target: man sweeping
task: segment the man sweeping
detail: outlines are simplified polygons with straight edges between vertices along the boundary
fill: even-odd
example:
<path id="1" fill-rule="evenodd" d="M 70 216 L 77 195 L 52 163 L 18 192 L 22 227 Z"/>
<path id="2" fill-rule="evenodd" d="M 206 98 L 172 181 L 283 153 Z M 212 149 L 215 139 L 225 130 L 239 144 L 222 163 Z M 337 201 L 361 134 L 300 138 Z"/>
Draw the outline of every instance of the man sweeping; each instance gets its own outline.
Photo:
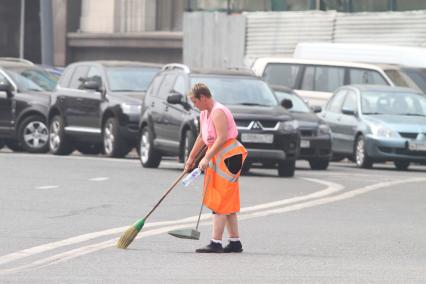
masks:
<path id="1" fill-rule="evenodd" d="M 243 252 L 242 245 L 239 237 L 237 212 L 239 212 L 240 208 L 239 177 L 242 166 L 247 155 L 247 152 L 243 145 L 236 139 L 238 134 L 237 128 L 232 114 L 228 108 L 214 100 L 208 87 L 205 84 L 199 83 L 193 86 L 189 94 L 190 99 L 196 108 L 200 109 L 200 134 L 197 138 L 185 166 L 185 170 L 188 171 L 193 168 L 196 154 L 201 150 L 204 145 L 207 145 L 208 149 L 204 157 L 200 162 L 198 168 L 205 172 L 204 185 L 204 205 L 213 211 L 213 219 L 212 238 L 209 245 L 196 250 L 197 253 L 220 253 Z M 222 237 L 226 225 L 229 236 L 229 242 L 225 248 L 222 247 Z"/>

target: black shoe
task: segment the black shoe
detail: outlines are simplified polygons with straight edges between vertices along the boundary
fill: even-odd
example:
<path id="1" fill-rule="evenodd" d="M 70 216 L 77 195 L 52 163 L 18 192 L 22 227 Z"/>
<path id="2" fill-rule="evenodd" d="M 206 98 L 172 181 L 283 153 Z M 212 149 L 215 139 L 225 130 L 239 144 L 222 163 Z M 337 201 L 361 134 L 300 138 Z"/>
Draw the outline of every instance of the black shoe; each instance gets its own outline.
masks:
<path id="1" fill-rule="evenodd" d="M 196 252 L 199 253 L 222 253 L 223 251 L 223 249 L 222 244 L 213 242 L 211 240 L 210 244 L 202 248 L 196 249 Z"/>
<path id="2" fill-rule="evenodd" d="M 226 247 L 223 250 L 224 253 L 230 253 L 234 252 L 235 253 L 239 253 L 243 251 L 241 242 L 239 241 L 230 241 Z"/>

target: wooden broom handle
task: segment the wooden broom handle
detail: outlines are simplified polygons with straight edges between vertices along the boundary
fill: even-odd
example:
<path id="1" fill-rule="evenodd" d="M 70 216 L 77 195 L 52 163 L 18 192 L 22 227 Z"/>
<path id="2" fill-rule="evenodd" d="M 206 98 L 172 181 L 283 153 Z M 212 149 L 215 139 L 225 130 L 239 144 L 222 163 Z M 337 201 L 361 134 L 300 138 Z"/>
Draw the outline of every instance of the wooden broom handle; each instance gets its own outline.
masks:
<path id="1" fill-rule="evenodd" d="M 183 170 L 183 171 L 180 175 L 168 189 L 157 203 L 145 217 L 144 219 L 146 220 L 159 205 L 170 192 L 179 182 L 186 174 L 187 173 L 186 170 Z M 199 162 L 204 155 L 208 147 L 204 146 L 203 147 L 197 155 L 195 160 Z"/>

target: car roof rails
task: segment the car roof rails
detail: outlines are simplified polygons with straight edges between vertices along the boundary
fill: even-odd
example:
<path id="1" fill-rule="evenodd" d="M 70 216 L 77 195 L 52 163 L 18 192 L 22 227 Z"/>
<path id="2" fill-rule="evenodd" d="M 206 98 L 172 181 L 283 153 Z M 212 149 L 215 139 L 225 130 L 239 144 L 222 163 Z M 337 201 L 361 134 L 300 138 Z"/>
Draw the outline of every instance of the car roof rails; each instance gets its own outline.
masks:
<path id="1" fill-rule="evenodd" d="M 34 63 L 28 60 L 22 58 L 8 57 L 0 57 L 0 61 L 6 61 L 11 62 L 24 63 L 32 65 L 34 65 Z"/>
<path id="2" fill-rule="evenodd" d="M 167 64 L 162 67 L 162 71 L 170 70 L 179 69 L 183 70 L 185 73 L 190 73 L 190 71 L 189 67 L 183 64 L 173 63 L 171 64 Z"/>
<path id="3" fill-rule="evenodd" d="M 233 67 L 227 67 L 227 70 L 234 71 L 239 71 L 249 73 L 253 75 L 255 75 L 255 73 L 251 68 L 245 67 L 231 66 Z"/>

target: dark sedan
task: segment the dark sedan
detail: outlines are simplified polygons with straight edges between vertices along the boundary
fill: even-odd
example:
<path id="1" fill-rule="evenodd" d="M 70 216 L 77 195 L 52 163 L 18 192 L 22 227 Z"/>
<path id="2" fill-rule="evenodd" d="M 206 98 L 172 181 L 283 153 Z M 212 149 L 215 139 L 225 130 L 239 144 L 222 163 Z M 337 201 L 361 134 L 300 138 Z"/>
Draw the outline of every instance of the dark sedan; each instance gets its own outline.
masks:
<path id="1" fill-rule="evenodd" d="M 329 127 L 323 120 L 319 118 L 313 110 L 311 110 L 305 101 L 291 89 L 283 86 L 272 86 L 273 90 L 280 101 L 287 99 L 291 100 L 294 106 L 289 111 L 297 122 L 298 126 L 297 127 L 300 134 L 300 151 L 297 159 L 308 160 L 311 168 L 317 170 L 322 170 L 327 169 L 331 155 L 331 135 Z M 313 109 L 318 112 L 322 109 L 319 107 L 314 107 Z"/>
<path id="2" fill-rule="evenodd" d="M 406 88 L 383 86 L 352 85 L 337 89 L 321 115 L 331 126 L 333 141 L 333 154 L 346 156 L 354 159 L 358 167 L 371 168 L 373 163 L 393 161 L 397 169 L 406 170 L 412 162 L 426 162 L 426 96 L 420 92 Z"/>

